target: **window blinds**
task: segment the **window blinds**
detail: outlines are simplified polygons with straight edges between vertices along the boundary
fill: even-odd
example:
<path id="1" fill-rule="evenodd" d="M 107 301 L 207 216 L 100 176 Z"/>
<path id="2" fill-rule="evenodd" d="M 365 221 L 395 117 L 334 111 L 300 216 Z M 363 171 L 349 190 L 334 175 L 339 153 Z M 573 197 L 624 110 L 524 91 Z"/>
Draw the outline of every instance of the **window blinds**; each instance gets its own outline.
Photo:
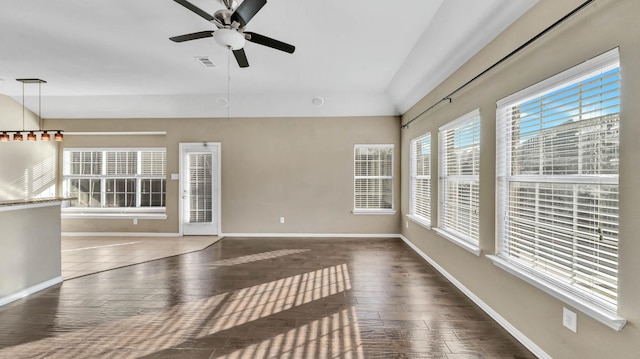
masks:
<path id="1" fill-rule="evenodd" d="M 411 153 L 410 151 L 411 163 L 410 176 L 411 180 L 410 193 L 410 214 L 429 226 L 431 222 L 431 134 L 426 134 L 411 141 Z"/>
<path id="2" fill-rule="evenodd" d="M 164 176 L 166 173 L 166 152 L 162 151 L 140 151 L 141 163 L 141 175 L 146 176 Z"/>
<path id="3" fill-rule="evenodd" d="M 479 234 L 479 177 L 480 137 L 480 115 L 478 109 L 444 126 L 439 128 L 440 144 L 440 195 L 439 228 L 448 232 L 458 238 L 477 245 Z"/>
<path id="4" fill-rule="evenodd" d="M 134 151 L 106 151 L 106 175 L 113 176 L 124 175 L 135 176 L 137 173 L 137 156 L 138 152 Z"/>
<path id="5" fill-rule="evenodd" d="M 354 177 L 355 181 L 354 186 L 354 202 L 355 209 L 373 210 L 380 209 L 393 209 L 393 145 L 356 145 L 354 151 Z"/>
<path id="6" fill-rule="evenodd" d="M 498 218 L 499 255 L 571 293 L 607 309 L 615 309 L 617 304 L 618 238 L 618 203 L 620 74 L 618 52 L 614 50 L 498 103 Z"/>
<path id="7" fill-rule="evenodd" d="M 71 207 L 93 207 L 102 208 L 113 207 L 120 208 L 143 207 L 164 207 L 166 196 L 166 151 L 162 149 L 147 149 L 143 150 L 133 149 L 65 149 L 63 153 L 63 170 L 64 176 L 63 191 L 65 196 L 75 198 L 71 203 Z"/>
<path id="8" fill-rule="evenodd" d="M 72 150 L 66 151 L 65 149 L 63 156 L 63 175 L 101 175 L 103 162 L 102 157 L 103 153 L 100 151 L 82 151 Z"/>

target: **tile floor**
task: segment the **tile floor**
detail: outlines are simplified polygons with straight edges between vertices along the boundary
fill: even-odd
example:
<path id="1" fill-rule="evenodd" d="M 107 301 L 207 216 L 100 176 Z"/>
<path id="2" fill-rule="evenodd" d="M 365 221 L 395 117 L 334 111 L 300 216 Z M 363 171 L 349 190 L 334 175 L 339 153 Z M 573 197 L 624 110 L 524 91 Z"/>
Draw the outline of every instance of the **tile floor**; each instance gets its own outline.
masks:
<path id="1" fill-rule="evenodd" d="M 221 237 L 213 236 L 191 236 L 187 237 L 62 237 L 62 277 L 66 280 L 90 274 L 154 260 L 201 250 L 218 241 Z"/>
<path id="2" fill-rule="evenodd" d="M 94 359 L 161 358 L 255 359 L 260 358 L 344 358 L 363 359 L 376 358 L 507 359 L 530 359 L 535 357 L 399 239 L 250 239 L 228 238 L 202 250 L 75 278 L 0 308 L 0 358 L 22 359 L 39 358 L 90 358 Z"/>

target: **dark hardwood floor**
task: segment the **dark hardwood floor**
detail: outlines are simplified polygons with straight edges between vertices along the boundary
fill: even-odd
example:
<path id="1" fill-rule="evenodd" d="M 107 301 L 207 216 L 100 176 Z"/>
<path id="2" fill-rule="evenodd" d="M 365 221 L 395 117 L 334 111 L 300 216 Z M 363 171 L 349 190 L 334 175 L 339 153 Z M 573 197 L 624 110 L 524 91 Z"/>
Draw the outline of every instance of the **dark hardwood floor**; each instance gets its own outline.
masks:
<path id="1" fill-rule="evenodd" d="M 403 243 L 396 239 L 224 239 L 205 250 L 68 280 L 62 284 L 0 308 L 0 358 L 398 358 L 533 358 L 535 357 Z"/>

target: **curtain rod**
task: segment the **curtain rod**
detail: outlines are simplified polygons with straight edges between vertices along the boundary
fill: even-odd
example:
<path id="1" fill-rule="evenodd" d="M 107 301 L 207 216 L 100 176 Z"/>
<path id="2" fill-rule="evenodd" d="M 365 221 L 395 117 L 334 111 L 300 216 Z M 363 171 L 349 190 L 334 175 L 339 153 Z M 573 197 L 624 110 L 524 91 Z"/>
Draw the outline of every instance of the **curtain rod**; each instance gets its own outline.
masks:
<path id="1" fill-rule="evenodd" d="M 444 101 L 452 102 L 452 96 L 454 95 L 469 85 L 518 53 L 529 46 L 555 28 L 597 0 L 588 0 L 583 3 L 567 14 L 514 50 L 474 77 L 455 90 L 414 117 L 406 123 L 401 125 L 401 129 L 406 129 L 409 125 Z"/>

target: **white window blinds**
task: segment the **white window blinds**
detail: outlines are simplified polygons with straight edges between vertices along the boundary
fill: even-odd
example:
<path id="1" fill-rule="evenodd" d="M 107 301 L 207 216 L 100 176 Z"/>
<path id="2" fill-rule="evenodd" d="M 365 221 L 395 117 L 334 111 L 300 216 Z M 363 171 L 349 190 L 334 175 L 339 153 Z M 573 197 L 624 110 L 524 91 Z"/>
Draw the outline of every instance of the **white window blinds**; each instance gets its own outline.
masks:
<path id="1" fill-rule="evenodd" d="M 393 145 L 356 145 L 354 149 L 354 210 L 388 210 L 393 209 Z"/>
<path id="2" fill-rule="evenodd" d="M 477 246 L 479 233 L 479 178 L 480 138 L 480 115 L 478 109 L 439 128 L 440 160 L 439 164 L 440 174 L 439 228 L 458 239 L 468 242 Z"/>
<path id="3" fill-rule="evenodd" d="M 141 151 L 140 154 L 141 170 L 141 174 L 145 176 L 164 176 L 166 172 L 166 151 Z"/>
<path id="4" fill-rule="evenodd" d="M 130 149 L 65 149 L 63 153 L 63 195 L 74 199 L 69 202 L 71 207 L 114 208 L 165 207 L 166 191 L 166 151 L 162 149 L 148 149 L 144 150 Z"/>
<path id="5" fill-rule="evenodd" d="M 63 173 L 66 175 L 98 175 L 102 174 L 103 162 L 102 157 L 103 153 L 100 151 L 82 151 L 70 150 L 68 151 L 64 151 L 63 158 Z"/>
<path id="6" fill-rule="evenodd" d="M 426 225 L 431 225 L 431 134 L 426 134 L 411 141 L 410 148 L 410 160 L 411 164 L 410 173 L 410 214 L 418 220 Z"/>
<path id="7" fill-rule="evenodd" d="M 126 175 L 135 176 L 137 173 L 137 152 L 131 151 L 105 151 L 106 157 L 106 174 L 113 176 L 122 175 Z"/>
<path id="8" fill-rule="evenodd" d="M 618 200 L 620 81 L 618 51 L 614 50 L 503 100 L 498 103 L 497 149 L 498 179 L 498 255 L 536 275 L 542 280 L 606 309 L 615 310 L 617 303 L 618 241 Z"/>

